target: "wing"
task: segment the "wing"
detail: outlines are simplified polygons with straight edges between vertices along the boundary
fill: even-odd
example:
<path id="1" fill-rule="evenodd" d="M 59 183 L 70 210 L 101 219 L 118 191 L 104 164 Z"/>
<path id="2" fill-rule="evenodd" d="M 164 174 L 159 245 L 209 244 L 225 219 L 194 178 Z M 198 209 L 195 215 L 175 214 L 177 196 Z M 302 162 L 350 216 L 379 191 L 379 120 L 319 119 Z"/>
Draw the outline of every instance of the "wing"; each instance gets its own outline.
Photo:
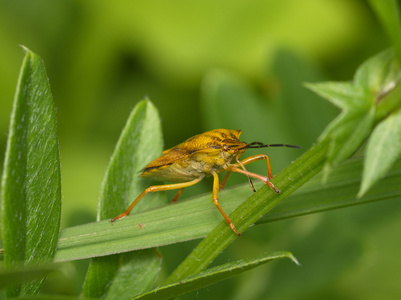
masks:
<path id="1" fill-rule="evenodd" d="M 187 151 L 177 147 L 175 147 L 164 151 L 162 155 L 150 163 L 144 168 L 142 172 L 141 177 L 146 177 L 157 170 L 158 169 L 162 168 L 167 167 L 177 161 L 185 159 L 188 155 Z"/>
<path id="2" fill-rule="evenodd" d="M 242 142 L 238 139 L 242 131 L 240 130 L 215 129 L 192 137 L 180 144 L 163 152 L 161 156 L 153 161 L 144 168 L 141 177 L 152 177 L 156 178 L 161 177 L 162 173 L 166 174 L 170 177 L 174 177 L 173 170 L 169 170 L 169 167 L 174 163 L 185 159 L 189 159 L 197 153 L 202 152 L 212 156 L 221 153 L 223 144 L 232 145 L 242 147 L 247 144 Z M 165 174 L 163 178 L 167 178 Z"/>

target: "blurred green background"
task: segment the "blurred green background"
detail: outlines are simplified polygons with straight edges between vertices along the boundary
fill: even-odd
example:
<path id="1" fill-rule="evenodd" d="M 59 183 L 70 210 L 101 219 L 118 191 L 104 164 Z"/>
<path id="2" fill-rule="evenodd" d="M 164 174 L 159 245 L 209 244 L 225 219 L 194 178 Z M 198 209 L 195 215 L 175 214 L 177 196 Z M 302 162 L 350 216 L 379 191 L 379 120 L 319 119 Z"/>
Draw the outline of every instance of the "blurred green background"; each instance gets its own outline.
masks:
<path id="1" fill-rule="evenodd" d="M 161 116 L 166 149 L 191 136 L 213 128 L 243 129 L 243 141 L 297 144 L 309 149 L 323 129 L 339 113 L 336 109 L 303 87 L 301 83 L 331 80 L 351 80 L 355 70 L 364 60 L 390 45 L 366 1 L 348 0 L 303 0 L 163 1 L 159 0 L 141 1 L 45 1 L 0 0 L 0 150 L 4 154 L 10 112 L 24 51 L 17 45 L 24 45 L 41 56 L 45 62 L 57 110 L 63 182 L 63 227 L 94 221 L 101 182 L 115 144 L 131 110 L 139 100 L 148 96 L 158 108 Z M 185 296 L 180 299 L 320 299 L 375 299 L 384 294 L 386 299 L 397 299 L 401 293 L 400 280 L 401 261 L 396 258 L 401 245 L 399 230 L 401 223 L 398 202 L 383 202 L 254 227 L 233 244 L 219 259 L 218 263 L 282 249 L 291 250 L 303 265 L 299 268 L 288 262 L 269 264 L 230 280 Z M 65 263 L 65 293 L 79 294 L 87 262 Z M 166 274 L 179 263 L 197 242 L 190 242 L 162 248 Z M 275 174 L 303 152 L 295 149 L 268 149 Z M 206 182 L 185 191 L 182 198 L 211 190 L 211 181 Z M 229 184 L 245 182 L 243 177 L 233 175 Z M 253 170 L 263 173 L 266 166 L 257 164 Z M 53 290 L 51 279 L 46 289 Z"/>

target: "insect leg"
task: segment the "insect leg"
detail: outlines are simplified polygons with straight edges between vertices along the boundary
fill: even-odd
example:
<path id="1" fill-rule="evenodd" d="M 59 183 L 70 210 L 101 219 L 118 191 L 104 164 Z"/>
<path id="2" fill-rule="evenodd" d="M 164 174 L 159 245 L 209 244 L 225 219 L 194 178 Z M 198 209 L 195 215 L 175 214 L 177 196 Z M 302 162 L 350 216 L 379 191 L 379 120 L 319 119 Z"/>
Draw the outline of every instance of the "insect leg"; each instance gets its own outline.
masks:
<path id="1" fill-rule="evenodd" d="M 213 201 L 216 206 L 233 231 L 235 231 L 233 232 L 239 236 L 241 235 L 241 234 L 237 232 L 234 225 L 230 219 L 223 210 L 218 202 L 219 183 L 219 179 L 217 174 L 216 172 L 212 172 L 213 178 L 214 176 L 213 187 L 213 194 L 212 192 Z"/>
<path id="2" fill-rule="evenodd" d="M 149 187 L 140 194 L 132 203 L 127 209 L 125 212 L 111 219 L 111 223 L 126 216 L 130 213 L 133 208 L 139 201 L 142 198 L 148 193 L 163 191 L 178 189 L 182 189 L 186 187 L 191 186 L 197 183 L 203 179 L 203 176 L 188 182 L 181 183 L 171 184 L 152 186 Z"/>
<path id="3" fill-rule="evenodd" d="M 271 183 L 269 178 L 258 174 L 247 171 L 245 171 L 239 168 L 235 165 L 230 165 L 229 168 L 232 172 L 236 172 L 244 174 L 244 175 L 253 177 L 260 180 L 264 182 L 273 190 L 277 193 L 279 194 L 280 192 L 280 190 L 279 190 Z"/>
<path id="4" fill-rule="evenodd" d="M 231 172 L 229 171 L 228 171 L 223 179 L 220 184 L 220 189 L 223 189 L 225 186 L 229 176 Z"/>
<path id="5" fill-rule="evenodd" d="M 172 203 L 175 203 L 178 199 L 182 193 L 184 189 L 185 188 L 181 188 L 177 193 L 172 200 Z"/>
<path id="6" fill-rule="evenodd" d="M 253 192 L 257 192 L 256 191 L 254 187 L 253 183 L 250 176 L 248 174 L 247 178 L 248 176 L 248 180 L 251 187 L 253 191 Z M 240 166 L 241 166 L 244 171 L 247 171 L 244 164 L 243 164 L 239 159 L 237 155 L 236 160 Z"/>
<path id="7" fill-rule="evenodd" d="M 266 161 L 268 174 L 268 178 L 271 179 L 273 178 L 270 162 L 268 156 L 264 154 L 257 154 L 259 155 L 254 155 L 249 157 L 242 160 L 241 161 L 242 164 L 245 165 L 256 161 L 265 159 Z M 235 165 L 239 166 L 236 164 L 235 164 Z"/>
<path id="8" fill-rule="evenodd" d="M 232 171 L 227 171 L 226 175 L 225 176 L 221 182 L 220 185 L 220 189 L 223 189 L 225 186 L 229 176 L 231 172 Z M 236 157 L 236 159 L 238 163 L 234 165 L 238 166 L 241 166 L 244 171 L 247 171 L 245 167 L 245 164 Z M 249 183 L 253 191 L 256 192 L 256 191 L 253 184 L 251 179 L 249 175 L 248 177 L 247 175 Z M 249 161 L 248 163 L 250 163 Z"/>

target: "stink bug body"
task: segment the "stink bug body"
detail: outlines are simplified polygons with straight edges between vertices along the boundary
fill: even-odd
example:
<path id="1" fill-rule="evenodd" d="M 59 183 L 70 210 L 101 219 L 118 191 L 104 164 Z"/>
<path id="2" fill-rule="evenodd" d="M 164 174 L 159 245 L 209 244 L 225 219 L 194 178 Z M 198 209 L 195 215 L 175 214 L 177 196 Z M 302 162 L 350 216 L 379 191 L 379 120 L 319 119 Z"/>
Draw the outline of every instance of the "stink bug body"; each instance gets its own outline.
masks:
<path id="1" fill-rule="evenodd" d="M 150 192 L 154 192 L 178 189 L 179 191 L 173 199 L 173 202 L 177 201 L 184 188 L 191 186 L 201 181 L 204 177 L 212 175 L 214 179 L 212 197 L 214 203 L 234 232 L 239 235 L 234 225 L 218 203 L 218 194 L 219 188 L 223 188 L 227 180 L 228 176 L 231 172 L 241 173 L 247 176 L 252 189 L 255 191 L 252 182 L 251 177 L 258 179 L 264 182 L 273 190 L 277 193 L 281 193 L 270 181 L 273 177 L 268 156 L 264 154 L 260 154 L 251 156 L 242 160 L 238 159 L 248 148 L 277 147 L 301 148 L 299 146 L 280 144 L 263 144 L 259 142 L 247 143 L 240 141 L 239 137 L 242 131 L 238 130 L 216 129 L 197 135 L 174 147 L 164 151 L 162 155 L 153 161 L 144 168 L 140 177 L 144 177 L 161 181 L 177 182 L 170 184 L 151 186 L 141 193 L 132 203 L 125 212 L 111 220 L 111 222 L 127 216 L 140 199 Z M 245 165 L 259 160 L 266 160 L 268 176 L 267 177 L 247 171 Z M 224 171 L 228 171 L 220 185 L 218 174 Z"/>

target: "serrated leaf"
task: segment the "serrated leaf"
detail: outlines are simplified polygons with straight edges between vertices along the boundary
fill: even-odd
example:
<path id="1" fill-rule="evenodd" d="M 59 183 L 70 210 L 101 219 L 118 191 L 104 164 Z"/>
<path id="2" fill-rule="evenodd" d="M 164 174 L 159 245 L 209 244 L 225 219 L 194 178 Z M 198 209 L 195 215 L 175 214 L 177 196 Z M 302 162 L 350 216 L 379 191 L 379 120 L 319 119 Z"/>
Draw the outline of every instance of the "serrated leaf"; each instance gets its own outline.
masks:
<path id="1" fill-rule="evenodd" d="M 363 87 L 355 85 L 350 82 L 324 82 L 320 83 L 308 83 L 304 85 L 313 91 L 333 104 L 341 109 L 343 114 L 347 114 L 348 111 L 360 110 L 360 108 L 369 107 L 372 103 L 372 99 L 367 97 L 367 92 Z"/>
<path id="2" fill-rule="evenodd" d="M 394 113 L 381 122 L 374 130 L 367 144 L 365 160 L 361 186 L 358 196 L 360 197 L 366 193 L 376 182 L 386 174 L 401 154 L 401 110 Z"/>
<path id="3" fill-rule="evenodd" d="M 342 110 L 339 116 L 330 123 L 320 137 L 319 140 L 330 139 L 331 143 L 328 155 L 327 163 L 324 169 L 327 176 L 332 164 L 337 163 L 342 161 L 354 153 L 370 133 L 374 123 L 378 118 L 376 111 L 377 104 L 391 91 L 396 87 L 400 80 L 401 76 L 399 65 L 394 59 L 394 55 L 392 50 L 386 50 L 369 59 L 360 66 L 356 72 L 353 82 L 347 83 L 335 83 L 331 82 L 312 84 L 306 86 L 311 89 L 337 106 Z M 383 112 L 383 108 L 392 108 L 397 105 L 398 99 L 387 105 L 382 105 L 378 114 L 381 118 L 390 112 L 387 110 Z"/>
<path id="4" fill-rule="evenodd" d="M 344 83 L 329 82 L 325 83 L 309 84 L 306 86 L 342 109 L 341 114 L 329 124 L 319 138 L 320 142 L 326 139 L 330 139 L 330 147 L 327 156 L 327 163 L 325 167 L 325 174 L 324 178 L 327 178 L 331 165 L 336 164 L 344 160 L 353 154 L 368 135 L 373 125 L 375 114 L 375 108 L 373 105 L 373 97 L 363 87 L 355 85 L 351 83 Z"/>
<path id="5" fill-rule="evenodd" d="M 134 298 L 137 300 L 153 300 L 151 299 L 159 300 L 175 298 L 181 295 L 207 286 L 234 276 L 271 261 L 283 258 L 288 258 L 297 264 L 298 263 L 294 256 L 289 252 L 282 251 L 268 255 L 255 259 L 246 259 L 225 264 L 208 269 L 196 275 L 184 279 L 178 282 L 160 287 Z"/>
<path id="6" fill-rule="evenodd" d="M 56 116 L 49 84 L 43 63 L 39 57 L 29 50 L 25 48 L 26 54 L 21 69 L 14 102 L 9 133 L 2 184 L 2 206 L 4 249 L 4 263 L 6 268 L 10 269 L 19 264 L 31 265 L 49 262 L 53 259 L 57 245 L 60 227 L 61 202 L 60 162 L 56 126 Z M 33 295 L 37 293 L 42 285 L 44 278 L 20 286 L 7 289 L 6 294 L 9 298 L 20 295 Z"/>
<path id="7" fill-rule="evenodd" d="M 106 173 L 99 202 L 98 220 L 109 219 L 123 212 L 133 200 L 139 194 L 149 185 L 149 181 L 138 177 L 140 170 L 162 153 L 162 136 L 159 116 L 157 110 L 148 99 L 137 104 L 130 116 L 117 144 Z M 145 251 L 127 253 L 92 259 L 88 271 L 83 290 L 83 295 L 89 297 L 104 297 L 108 299 L 115 299 L 128 298 L 145 291 L 153 285 L 161 268 L 161 259 L 151 250 L 143 250 Z M 142 209 L 160 205 L 165 199 L 161 192 L 151 195 L 133 210 L 132 214 Z M 117 227 L 109 223 L 109 228 L 115 231 Z M 131 284 L 135 282 L 142 284 Z M 116 223 L 124 222 L 123 220 Z"/>

